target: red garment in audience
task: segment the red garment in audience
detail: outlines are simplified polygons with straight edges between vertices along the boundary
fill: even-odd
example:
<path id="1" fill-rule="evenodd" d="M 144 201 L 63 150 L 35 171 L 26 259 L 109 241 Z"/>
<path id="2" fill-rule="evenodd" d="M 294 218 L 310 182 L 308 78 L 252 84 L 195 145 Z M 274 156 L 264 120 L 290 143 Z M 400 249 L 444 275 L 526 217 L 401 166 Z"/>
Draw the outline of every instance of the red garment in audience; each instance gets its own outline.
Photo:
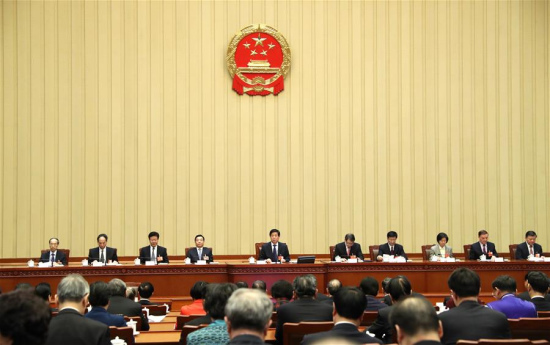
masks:
<path id="1" fill-rule="evenodd" d="M 180 312 L 181 315 L 206 315 L 206 313 L 203 308 L 203 300 L 201 299 L 196 299 L 198 300 L 194 300 L 192 304 L 188 305 L 182 306 Z"/>

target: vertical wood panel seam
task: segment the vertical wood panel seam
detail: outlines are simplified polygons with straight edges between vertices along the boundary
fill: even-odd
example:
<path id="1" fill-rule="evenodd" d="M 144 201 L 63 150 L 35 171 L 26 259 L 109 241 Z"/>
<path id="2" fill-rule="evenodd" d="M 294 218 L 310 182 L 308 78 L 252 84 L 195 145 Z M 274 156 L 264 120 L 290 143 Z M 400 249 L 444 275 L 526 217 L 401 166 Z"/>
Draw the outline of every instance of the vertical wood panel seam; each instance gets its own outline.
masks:
<path id="1" fill-rule="evenodd" d="M 415 209 L 416 202 L 415 198 L 416 192 L 415 174 L 416 170 L 416 159 L 415 150 L 416 146 L 415 141 L 415 134 L 414 130 L 416 118 L 415 117 L 416 112 L 415 107 L 416 101 L 414 97 L 415 67 L 415 29 L 414 25 L 415 21 L 415 4 L 411 2 L 411 6 L 409 14 L 409 32 L 410 38 L 409 42 L 410 62 L 409 67 L 410 65 L 410 91 L 409 89 L 410 97 L 410 125 L 409 129 L 410 147 L 409 146 L 411 160 L 410 158 L 411 186 L 411 197 L 410 201 L 411 219 L 411 227 L 416 228 L 416 207 Z"/>
<path id="2" fill-rule="evenodd" d="M 426 0 L 422 2 L 422 59 L 422 80 L 423 84 L 422 89 L 422 126 L 423 134 L 422 139 L 424 162 L 422 166 L 423 174 L 423 203 L 422 208 L 424 224 L 423 233 L 426 237 L 428 230 L 430 212 L 428 212 L 428 199 L 429 195 L 428 190 L 428 179 L 429 163 L 428 159 L 429 155 L 428 148 L 428 126 L 427 122 L 428 118 L 427 113 L 427 91 L 428 83 L 426 63 L 427 57 L 427 34 L 426 29 L 427 25 L 426 10 Z M 418 228 L 413 228 L 414 230 L 418 230 Z M 430 229 L 429 232 L 434 231 Z"/>
<path id="3" fill-rule="evenodd" d="M 377 87 L 378 79 L 378 71 L 377 67 L 378 59 L 378 51 L 377 47 L 378 37 L 377 38 L 378 32 L 377 28 L 378 24 L 377 16 L 378 6 L 378 2 L 374 2 L 373 15 L 373 80 L 373 144 L 373 158 L 374 192 L 374 224 L 378 234 L 380 231 L 380 209 L 379 202 L 378 165 L 378 152 L 379 148 L 378 139 L 378 91 Z"/>
<path id="4" fill-rule="evenodd" d="M 397 99 L 398 107 L 397 105 L 398 128 L 398 142 L 397 147 L 398 153 L 397 157 L 398 175 L 398 198 L 397 202 L 398 208 L 398 227 L 401 231 L 404 227 L 403 212 L 404 214 L 404 200 L 403 181 L 404 177 L 403 170 L 403 84 L 402 86 L 403 78 L 403 61 L 402 56 L 403 52 L 402 41 L 402 2 L 397 3 L 397 18 L 398 16 L 397 25 L 397 85 L 396 89 L 397 91 Z"/>
<path id="5" fill-rule="evenodd" d="M 385 55 L 385 62 L 386 70 L 384 74 L 385 80 L 385 113 L 384 115 L 386 124 L 385 131 L 385 136 L 386 142 L 384 143 L 386 147 L 385 161 L 386 161 L 385 167 L 386 183 L 385 187 L 386 197 L 386 204 L 385 206 L 387 210 L 386 215 L 387 219 L 386 221 L 388 225 L 393 227 L 392 220 L 392 209 L 391 204 L 392 198 L 391 189 L 391 173 L 389 172 L 391 164 L 391 120 L 390 97 L 391 96 L 390 89 L 390 62 L 391 64 L 390 55 L 391 57 L 390 48 L 390 37 L 389 33 L 390 19 L 390 4 L 385 4 L 385 29 L 384 27 L 385 34 L 384 47 Z"/>
<path id="6" fill-rule="evenodd" d="M 532 134 L 531 140 L 533 151 L 533 159 L 532 157 L 533 165 L 533 175 L 532 175 L 534 190 L 531 197 L 533 204 L 533 216 L 534 222 L 533 222 L 535 229 L 538 229 L 538 209 L 536 201 L 539 193 L 537 176 L 538 174 L 538 149 L 536 145 L 537 133 L 538 133 L 537 128 L 537 93 L 535 69 L 536 63 L 536 57 L 538 42 L 536 39 L 537 16 L 536 15 L 536 2 L 532 3 L 531 12 L 531 17 L 533 21 L 531 28 L 531 37 L 533 40 L 531 59 L 531 67 L 529 72 L 531 77 L 532 90 L 531 95 L 533 136 Z"/>
<path id="7" fill-rule="evenodd" d="M 500 40 L 501 34 L 499 22 L 500 20 L 500 5 L 498 2 L 495 6 L 495 14 L 494 12 L 495 23 L 493 29 L 495 33 L 495 47 L 494 51 L 495 61 L 495 113 L 494 111 L 495 119 L 495 135 L 496 167 L 495 171 L 496 175 L 496 210 L 497 228 L 502 230 L 502 221 L 501 217 L 502 213 L 502 202 L 501 198 L 502 192 L 500 188 L 502 184 L 501 163 L 501 144 L 500 146 L 501 138 L 500 129 L 501 123 L 500 119 L 501 117 L 501 96 L 500 92 L 501 88 L 500 62 L 501 60 L 499 52 L 500 52 Z M 488 61 L 488 54 L 486 58 Z"/>
<path id="8" fill-rule="evenodd" d="M 453 206 L 453 196 L 452 179 L 453 175 L 452 162 L 452 134 L 451 111 L 451 86 L 446 86 L 446 106 L 447 123 L 446 134 L 448 142 L 447 149 L 447 167 L 451 167 L 447 171 L 447 175 L 448 185 L 447 189 L 448 193 L 447 206 L 447 211 L 449 216 L 448 223 L 452 229 L 453 227 L 462 236 L 461 240 L 464 241 L 464 233 L 461 229 L 454 226 L 453 217 L 454 219 Z M 451 41 L 450 24 L 451 10 L 449 1 L 446 2 L 446 19 L 445 24 L 446 42 L 446 57 L 451 57 Z M 445 65 L 446 69 L 446 79 L 447 83 L 451 83 L 451 63 L 447 60 Z"/>
<path id="9" fill-rule="evenodd" d="M 439 95 L 439 61 L 438 56 L 440 52 L 439 39 L 439 6 L 440 2 L 436 2 L 434 12 L 434 66 L 434 89 L 433 93 L 434 121 L 434 153 L 435 157 L 434 161 L 435 181 L 434 195 L 435 213 L 435 228 L 441 230 L 441 193 L 440 160 L 440 136 L 439 125 L 440 127 L 439 119 L 440 115 L 439 108 L 440 93 Z"/>

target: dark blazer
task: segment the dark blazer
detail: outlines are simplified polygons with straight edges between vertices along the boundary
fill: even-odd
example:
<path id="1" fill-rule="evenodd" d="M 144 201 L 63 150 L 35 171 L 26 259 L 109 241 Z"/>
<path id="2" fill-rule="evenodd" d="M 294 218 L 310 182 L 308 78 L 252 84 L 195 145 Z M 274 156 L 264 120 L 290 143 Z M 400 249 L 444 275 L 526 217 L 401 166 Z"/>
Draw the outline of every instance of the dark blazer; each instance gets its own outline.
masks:
<path id="1" fill-rule="evenodd" d="M 538 313 L 538 311 L 550 311 L 550 302 L 548 299 L 542 298 L 534 298 L 530 300 L 535 306 Z"/>
<path id="2" fill-rule="evenodd" d="M 61 262 L 65 267 L 67 264 L 67 259 L 65 254 L 59 250 L 57 250 L 54 259 L 56 263 Z M 48 250 L 48 251 L 42 254 L 41 253 L 40 262 L 49 262 L 51 257 L 51 251 Z"/>
<path id="3" fill-rule="evenodd" d="M 470 252 L 470 260 L 479 260 L 480 256 L 484 253 L 482 253 L 482 248 L 479 242 L 477 242 L 472 244 Z M 494 243 L 490 242 L 487 242 L 487 252 L 492 252 L 492 256 L 498 257 L 498 254 L 495 247 Z M 486 258 L 489 259 L 489 257 Z"/>
<path id="4" fill-rule="evenodd" d="M 441 345 L 443 344 L 439 341 L 428 340 L 425 340 L 418 342 L 413 345 Z"/>
<path id="5" fill-rule="evenodd" d="M 108 326 L 97 321 L 86 318 L 76 310 L 72 309 L 62 309 L 56 317 L 52 318 L 49 327 L 48 336 L 45 345 L 64 345 L 68 344 L 91 345 L 111 345 Z"/>
<path id="6" fill-rule="evenodd" d="M 339 323 L 334 326 L 332 330 L 328 331 L 305 335 L 300 345 L 305 345 L 310 344 L 328 337 L 333 337 L 342 338 L 352 342 L 356 342 L 358 344 L 367 344 L 369 343 L 382 344 L 384 343 L 380 340 L 370 336 L 363 332 L 359 332 L 357 327 L 355 325 L 348 323 Z"/>
<path id="7" fill-rule="evenodd" d="M 380 309 L 388 307 L 388 305 L 380 301 L 376 298 L 375 297 L 370 295 L 366 295 L 367 299 L 367 306 L 365 310 L 366 311 L 376 311 Z"/>
<path id="8" fill-rule="evenodd" d="M 480 338 L 497 339 L 509 339 L 511 335 L 507 318 L 503 313 L 485 307 L 474 301 L 463 301 L 460 305 L 445 312 L 440 313 L 439 317 L 443 325 L 443 335 L 441 342 L 447 345 L 454 345 L 459 339 L 468 340 L 479 340 Z"/>
<path id="9" fill-rule="evenodd" d="M 126 316 L 140 316 L 142 323 L 142 331 L 148 331 L 150 327 L 147 318 L 143 316 L 142 310 L 142 306 L 140 304 L 130 300 L 130 299 L 120 296 L 112 296 L 110 299 L 110 303 L 107 311 L 112 314 L 118 314 Z"/>
<path id="10" fill-rule="evenodd" d="M 191 325 L 198 326 L 202 324 L 210 324 L 212 323 L 212 319 L 210 315 L 206 314 L 208 315 L 206 315 L 199 317 L 196 318 L 184 324 L 187 325 Z"/>
<path id="11" fill-rule="evenodd" d="M 277 311 L 278 316 L 275 336 L 278 344 L 282 344 L 283 340 L 283 324 L 288 322 L 297 323 L 301 321 L 332 321 L 332 315 L 333 307 L 325 303 L 320 302 L 312 298 L 307 297 L 303 298 L 300 298 L 292 302 L 280 306 Z"/>
<path id="12" fill-rule="evenodd" d="M 526 242 L 524 242 L 517 245 L 516 253 L 515 258 L 517 260 L 525 260 L 528 258 L 529 254 L 529 249 Z M 534 243 L 533 247 L 534 253 L 535 254 L 539 254 L 541 257 L 543 254 L 543 250 L 540 244 Z"/>
<path id="13" fill-rule="evenodd" d="M 138 303 L 143 306 L 146 305 L 159 305 L 156 303 L 154 303 L 147 299 L 141 299 L 136 303 Z"/>
<path id="14" fill-rule="evenodd" d="M 85 317 L 102 323 L 108 326 L 121 327 L 126 327 L 127 325 L 125 321 L 123 316 L 119 315 L 114 315 L 108 312 L 105 308 L 101 307 L 93 307 L 92 310 L 85 314 Z"/>
<path id="15" fill-rule="evenodd" d="M 345 242 L 340 242 L 342 243 L 338 243 L 335 247 L 334 253 L 334 257 L 338 256 L 342 258 L 348 259 L 347 251 Z M 354 243 L 351 248 L 350 251 L 350 255 L 354 255 L 358 258 L 362 260 L 364 260 L 364 256 L 361 250 L 361 248 L 360 244 L 356 243 Z"/>
<path id="16" fill-rule="evenodd" d="M 151 257 L 150 246 L 145 246 L 147 247 L 140 248 L 139 256 L 140 258 L 141 264 L 143 264 L 147 261 L 151 261 Z M 169 263 L 169 261 L 166 248 L 161 246 L 156 245 L 156 253 L 157 257 L 161 256 L 163 259 L 162 263 Z"/>
<path id="17" fill-rule="evenodd" d="M 394 246 L 394 255 L 397 256 L 402 256 L 406 259 L 408 260 L 408 258 L 404 250 L 402 245 L 396 243 Z M 382 256 L 384 254 L 391 255 L 389 243 L 384 243 L 379 246 L 379 251 L 378 255 Z"/>
<path id="18" fill-rule="evenodd" d="M 271 241 L 270 242 L 264 243 L 261 248 L 258 260 L 262 260 L 271 259 L 273 245 Z M 284 260 L 287 262 L 291 261 L 290 260 L 290 256 L 289 252 L 288 247 L 285 243 L 279 242 L 278 243 L 278 254 L 283 256 Z"/>
<path id="19" fill-rule="evenodd" d="M 248 334 L 243 334 L 233 338 L 227 345 L 267 345 L 262 339 L 256 336 Z"/>
<path id="20" fill-rule="evenodd" d="M 375 337 L 381 340 L 387 344 L 392 343 L 393 329 L 391 325 L 389 320 L 389 316 L 394 307 L 395 306 L 388 306 L 387 308 L 383 308 L 378 310 L 378 315 L 374 322 L 368 329 L 369 332 L 375 335 Z"/>
<path id="21" fill-rule="evenodd" d="M 105 254 L 105 261 L 107 264 L 109 260 L 114 261 L 118 261 L 117 250 L 116 248 L 106 247 Z M 89 249 L 89 251 L 88 258 L 87 259 L 90 265 L 95 260 L 99 261 L 100 257 L 99 248 L 99 247 Z"/>
<path id="22" fill-rule="evenodd" d="M 187 257 L 190 258 L 192 263 L 195 263 L 200 259 L 198 255 L 198 250 L 196 247 L 192 248 L 188 251 Z M 214 261 L 213 256 L 212 250 L 211 248 L 203 247 L 202 250 L 202 256 L 208 256 L 208 261 L 209 263 Z"/>

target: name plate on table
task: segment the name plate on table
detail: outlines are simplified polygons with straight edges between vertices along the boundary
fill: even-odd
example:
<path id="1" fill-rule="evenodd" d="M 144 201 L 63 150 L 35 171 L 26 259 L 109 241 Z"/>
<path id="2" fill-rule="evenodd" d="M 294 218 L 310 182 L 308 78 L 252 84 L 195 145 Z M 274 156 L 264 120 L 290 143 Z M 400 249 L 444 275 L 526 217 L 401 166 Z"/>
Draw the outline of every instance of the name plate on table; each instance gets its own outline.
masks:
<path id="1" fill-rule="evenodd" d="M 95 267 L 104 266 L 104 263 L 98 261 L 94 261 L 93 263 L 92 261 L 92 266 Z"/>
<path id="2" fill-rule="evenodd" d="M 196 265 L 206 265 L 207 263 L 207 261 L 205 260 L 198 260 L 196 263 Z"/>
<path id="3" fill-rule="evenodd" d="M 257 259 L 256 264 L 262 265 L 260 264 L 266 264 L 266 260 L 258 260 Z"/>
<path id="4" fill-rule="evenodd" d="M 348 263 L 358 263 L 358 259 L 356 258 L 352 259 L 348 259 L 347 262 Z"/>
<path id="5" fill-rule="evenodd" d="M 145 265 L 147 266 L 156 265 L 156 262 L 154 261 L 145 261 Z"/>

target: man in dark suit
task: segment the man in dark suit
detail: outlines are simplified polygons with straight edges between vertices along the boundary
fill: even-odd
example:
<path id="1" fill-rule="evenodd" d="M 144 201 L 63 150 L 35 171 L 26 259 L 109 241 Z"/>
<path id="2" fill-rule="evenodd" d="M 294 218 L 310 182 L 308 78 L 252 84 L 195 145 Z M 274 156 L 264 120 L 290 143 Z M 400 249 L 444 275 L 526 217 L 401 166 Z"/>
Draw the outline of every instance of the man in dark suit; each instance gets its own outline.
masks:
<path id="1" fill-rule="evenodd" d="M 365 295 L 367 299 L 367 305 L 364 311 L 377 311 L 380 309 L 388 307 L 388 305 L 380 301 L 376 297 L 379 290 L 379 285 L 376 279 L 372 277 L 365 277 L 360 283 L 359 287 Z"/>
<path id="2" fill-rule="evenodd" d="M 154 286 L 149 282 L 143 282 L 139 285 L 138 290 L 139 299 L 138 303 L 142 305 L 158 305 L 157 303 L 153 303 L 149 300 L 154 292 Z"/>
<path id="3" fill-rule="evenodd" d="M 533 271 L 528 273 L 528 282 L 527 286 L 528 292 L 531 298 L 530 300 L 535 306 L 537 311 L 550 311 L 550 301 L 547 299 L 545 299 L 545 295 L 548 296 L 547 293 L 549 286 L 549 281 L 547 276 L 543 272 L 537 271 Z"/>
<path id="4" fill-rule="evenodd" d="M 498 256 L 494 243 L 488 241 L 489 233 L 485 230 L 480 230 L 478 233 L 478 237 L 479 241 L 472 244 L 470 252 L 469 260 L 480 260 L 481 255 L 485 255 L 485 259 L 490 259 Z"/>
<path id="5" fill-rule="evenodd" d="M 115 248 L 107 247 L 108 236 L 105 234 L 100 234 L 97 238 L 98 247 L 93 248 L 89 249 L 88 260 L 89 264 L 92 264 L 93 261 L 96 261 L 104 263 L 118 263 L 117 249 Z"/>
<path id="6" fill-rule="evenodd" d="M 141 305 L 125 297 L 126 289 L 126 284 L 121 280 L 117 278 L 113 278 L 108 284 L 111 292 L 111 296 L 109 305 L 107 311 L 112 314 L 117 314 L 127 316 L 140 316 L 142 323 L 141 329 L 144 331 L 148 331 L 150 327 L 147 318 L 143 316 L 142 309 Z"/>
<path id="7" fill-rule="evenodd" d="M 264 340 L 270 325 L 273 308 L 273 304 L 267 295 L 259 290 L 253 289 L 238 289 L 232 294 L 227 303 L 225 308 L 226 312 L 225 318 L 227 326 L 227 330 L 231 339 L 228 345 L 265 345 Z"/>
<path id="8" fill-rule="evenodd" d="M 158 232 L 153 231 L 149 233 L 148 237 L 150 242 L 150 246 L 148 246 L 141 248 L 139 253 L 141 264 L 143 264 L 147 261 L 154 261 L 157 263 L 169 263 L 169 261 L 166 248 L 158 245 L 158 241 L 160 237 Z"/>
<path id="9" fill-rule="evenodd" d="M 329 331 L 311 334 L 305 336 L 301 344 L 306 345 L 314 343 L 319 340 L 327 338 L 335 339 L 339 338 L 344 339 L 361 344 L 384 344 L 381 340 L 372 337 L 358 330 L 367 302 L 366 297 L 362 291 L 355 287 L 343 287 L 333 296 L 334 300 L 333 317 L 335 324 L 333 328 Z"/>
<path id="10" fill-rule="evenodd" d="M 397 343 L 402 344 L 427 345 L 442 345 L 440 339 L 443 334 L 443 330 L 442 325 L 431 303 L 426 298 L 411 297 L 406 298 L 401 302 L 397 304 L 390 315 L 392 326 L 396 329 L 397 337 Z"/>
<path id="11" fill-rule="evenodd" d="M 49 246 L 50 250 L 42 254 L 41 253 L 40 262 L 51 262 L 52 266 L 58 265 L 62 265 L 66 266 L 68 264 L 66 256 L 64 253 L 58 250 L 59 240 L 56 238 L 51 238 L 49 241 Z"/>
<path id="12" fill-rule="evenodd" d="M 354 258 L 355 257 L 361 260 L 365 260 L 361 249 L 361 245 L 355 242 L 355 238 L 354 234 L 350 233 L 345 235 L 345 242 L 339 243 L 335 246 L 334 255 L 332 259 L 333 261 L 335 257 L 339 256 L 344 261 L 350 258 Z"/>
<path id="13" fill-rule="evenodd" d="M 402 246 L 396 243 L 397 237 L 398 239 L 398 234 L 394 231 L 389 231 L 387 234 L 387 243 L 382 244 L 379 246 L 379 250 L 377 258 L 377 261 L 382 261 L 384 254 L 396 257 L 403 257 L 407 260 L 408 258 Z"/>
<path id="14" fill-rule="evenodd" d="M 527 260 L 529 256 L 538 257 L 543 256 L 543 251 L 542 246 L 536 243 L 537 235 L 534 231 L 531 230 L 526 232 L 525 237 L 525 242 L 518 244 L 516 248 L 516 252 L 515 259 L 518 260 Z"/>
<path id="15" fill-rule="evenodd" d="M 79 274 L 70 274 L 61 280 L 57 289 L 57 293 L 59 304 L 59 313 L 50 323 L 48 337 L 45 345 L 52 345 L 76 344 L 87 345 L 111 345 L 108 326 L 97 321 L 86 318 L 83 316 L 87 303 L 87 296 L 89 292 L 89 286 L 85 279 Z"/>
<path id="16" fill-rule="evenodd" d="M 290 261 L 290 256 L 289 252 L 288 247 L 285 243 L 279 242 L 280 235 L 280 231 L 277 229 L 272 229 L 269 234 L 271 239 L 271 241 L 262 245 L 259 256 L 258 260 L 266 260 L 267 263 L 276 262 L 280 261 L 282 263 Z M 278 259 L 282 257 L 281 261 Z"/>
<path id="17" fill-rule="evenodd" d="M 192 261 L 190 262 L 195 263 L 199 260 L 204 260 L 209 263 L 214 261 L 213 256 L 211 248 L 204 247 L 204 243 L 205 239 L 203 235 L 200 234 L 195 236 L 195 241 L 196 247 L 188 250 L 187 256 Z"/>
<path id="18" fill-rule="evenodd" d="M 283 340 L 283 324 L 289 322 L 297 323 L 303 321 L 332 321 L 332 306 L 318 301 L 315 297 L 317 293 L 317 281 L 314 275 L 310 274 L 296 277 L 293 282 L 294 294 L 294 301 L 280 306 L 277 311 L 278 317 L 275 336 L 278 344 L 282 344 Z"/>
<path id="19" fill-rule="evenodd" d="M 113 315 L 106 310 L 108 305 L 111 294 L 108 284 L 102 281 L 96 281 L 90 285 L 89 301 L 92 308 L 85 316 L 87 318 L 98 321 L 107 325 L 108 326 L 121 327 L 125 327 L 127 326 L 123 316 L 119 315 Z"/>
<path id="20" fill-rule="evenodd" d="M 503 313 L 491 309 L 483 306 L 478 303 L 478 296 L 480 289 L 480 279 L 477 273 L 467 268 L 462 267 L 455 270 L 450 276 L 448 280 L 448 285 L 451 291 L 451 295 L 455 303 L 456 307 L 440 314 L 439 317 L 443 325 L 443 332 L 442 343 L 448 345 L 454 345 L 459 339 L 468 340 L 479 340 L 480 338 L 497 339 L 509 339 L 511 335 L 507 318 Z"/>

